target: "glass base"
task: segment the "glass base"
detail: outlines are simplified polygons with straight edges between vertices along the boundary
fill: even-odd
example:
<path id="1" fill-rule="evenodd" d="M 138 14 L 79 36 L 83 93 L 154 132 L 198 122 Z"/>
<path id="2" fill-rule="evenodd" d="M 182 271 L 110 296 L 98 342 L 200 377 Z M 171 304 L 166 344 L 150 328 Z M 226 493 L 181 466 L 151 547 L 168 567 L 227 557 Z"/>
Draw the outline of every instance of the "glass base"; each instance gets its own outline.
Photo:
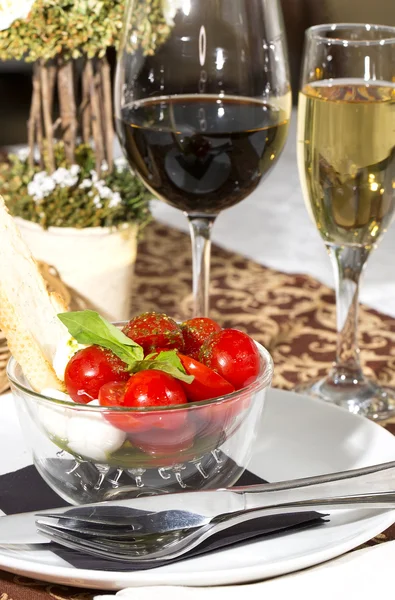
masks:
<path id="1" fill-rule="evenodd" d="M 362 375 L 358 377 L 351 378 L 341 372 L 333 371 L 326 377 L 297 386 L 294 391 L 303 394 L 331 403 L 344 408 L 350 412 L 361 415 L 373 420 L 385 420 L 391 417 L 395 416 L 395 390 L 385 387 L 381 387 L 375 382 Z"/>

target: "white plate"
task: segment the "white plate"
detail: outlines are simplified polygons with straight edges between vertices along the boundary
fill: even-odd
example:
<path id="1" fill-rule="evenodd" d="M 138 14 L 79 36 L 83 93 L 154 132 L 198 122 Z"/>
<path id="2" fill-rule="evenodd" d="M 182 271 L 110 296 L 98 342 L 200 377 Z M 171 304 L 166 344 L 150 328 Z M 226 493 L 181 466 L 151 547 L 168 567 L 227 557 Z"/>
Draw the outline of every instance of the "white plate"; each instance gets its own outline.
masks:
<path id="1" fill-rule="evenodd" d="M 280 575 L 320 563 L 352 549 L 381 532 L 395 521 L 395 512 L 383 514 L 359 510 L 334 513 L 329 523 L 319 528 L 289 534 L 246 544 L 241 548 L 234 548 L 156 569 L 131 573 L 82 570 L 73 568 L 50 552 L 20 552 L 0 550 L 0 567 L 11 572 L 56 583 L 100 589 L 115 590 L 130 586 L 153 585 L 181 585 L 204 586 L 247 582 Z M 291 393 L 272 389 L 267 398 L 267 406 L 252 461 L 249 468 L 260 476 L 272 481 L 319 474 L 363 466 L 395 459 L 395 437 L 376 424 L 338 408 Z M 16 425 L 10 399 L 4 403 L 2 398 L 2 420 L 0 430 L 0 472 L 7 472 L 7 464 L 11 459 L 14 469 L 25 465 L 27 455 L 22 449 L 23 439 L 15 430 Z"/>

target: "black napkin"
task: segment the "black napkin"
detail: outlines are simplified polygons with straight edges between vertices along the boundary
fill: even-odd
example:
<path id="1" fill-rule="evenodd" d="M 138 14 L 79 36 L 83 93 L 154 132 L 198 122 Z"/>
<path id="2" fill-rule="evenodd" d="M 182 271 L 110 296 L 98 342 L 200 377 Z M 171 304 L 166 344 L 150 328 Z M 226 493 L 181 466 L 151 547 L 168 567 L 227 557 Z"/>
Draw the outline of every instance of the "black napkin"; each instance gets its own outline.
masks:
<path id="1" fill-rule="evenodd" d="M 281 534 L 322 524 L 324 515 L 311 511 L 304 513 L 291 513 L 284 515 L 261 517 L 241 524 L 229 530 L 224 531 L 210 538 L 198 547 L 174 561 L 183 560 L 265 536 Z M 18 471 L 0 476 L 0 509 L 7 514 L 14 514 L 31 511 L 51 509 L 69 505 L 60 498 L 44 481 L 33 466 L 28 466 Z M 169 564 L 166 560 L 162 563 L 126 563 L 115 560 L 103 559 L 65 548 L 56 544 L 51 543 L 48 548 L 76 568 L 96 570 L 127 571 L 145 570 Z M 248 471 L 245 471 L 238 481 L 237 485 L 252 485 L 266 482 Z M 133 509 L 125 509 L 133 515 L 144 514 L 144 511 Z M 70 508 L 71 513 L 85 511 L 84 507 Z"/>

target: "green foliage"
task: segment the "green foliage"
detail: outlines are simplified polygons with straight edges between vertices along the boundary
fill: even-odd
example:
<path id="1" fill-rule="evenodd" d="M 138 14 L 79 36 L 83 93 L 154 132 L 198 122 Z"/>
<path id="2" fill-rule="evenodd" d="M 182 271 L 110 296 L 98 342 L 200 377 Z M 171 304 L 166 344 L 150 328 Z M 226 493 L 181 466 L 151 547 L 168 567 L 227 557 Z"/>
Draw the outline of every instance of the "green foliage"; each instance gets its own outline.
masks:
<path id="1" fill-rule="evenodd" d="M 142 227 L 151 220 L 148 202 L 150 195 L 142 184 L 130 171 L 123 161 L 110 173 L 103 172 L 101 178 L 96 174 L 94 153 L 90 146 L 81 143 L 76 150 L 76 165 L 68 167 L 66 162 L 63 143 L 59 142 L 55 147 L 55 154 L 57 171 L 51 175 L 45 172 L 37 165 L 31 168 L 25 156 L 9 155 L 7 162 L 0 163 L 0 193 L 4 198 L 11 214 L 38 223 L 44 228 L 52 226 L 81 228 L 103 226 L 119 226 L 126 222 L 137 223 Z M 82 182 L 91 183 L 86 188 Z"/>
<path id="2" fill-rule="evenodd" d="M 108 47 L 118 47 L 126 0 L 36 0 L 27 18 L 14 21 L 10 28 L 0 31 L 0 60 L 4 61 L 14 59 L 32 62 L 39 60 L 49 61 L 60 55 L 65 60 L 83 58 L 103 57 Z M 146 54 L 151 54 L 156 46 L 164 42 L 169 34 L 170 29 L 166 23 L 163 13 L 162 0 L 140 0 L 135 7 L 138 25 L 137 32 L 138 44 Z"/>
<path id="3" fill-rule="evenodd" d="M 65 60 L 78 58 L 85 55 L 91 58 L 95 56 L 103 57 L 107 47 L 116 45 L 120 34 L 124 9 L 124 0 L 36 0 L 27 18 L 15 21 L 10 28 L 0 32 L 0 60 L 21 59 L 31 62 L 41 59 L 49 60 L 62 53 Z"/>

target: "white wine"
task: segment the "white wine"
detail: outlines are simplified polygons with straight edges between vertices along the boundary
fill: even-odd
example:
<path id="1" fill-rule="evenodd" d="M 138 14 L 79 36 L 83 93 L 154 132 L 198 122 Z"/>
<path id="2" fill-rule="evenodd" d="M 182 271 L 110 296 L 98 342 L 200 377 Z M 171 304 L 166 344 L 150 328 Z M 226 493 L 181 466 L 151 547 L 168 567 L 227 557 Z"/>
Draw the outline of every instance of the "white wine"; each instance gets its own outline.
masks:
<path id="1" fill-rule="evenodd" d="M 383 82 L 370 82 L 352 80 L 319 81 L 305 86 L 299 96 L 298 135 L 298 165 L 303 192 L 308 209 L 326 243 L 334 245 L 372 247 L 389 225 L 395 206 L 395 84 Z"/>

